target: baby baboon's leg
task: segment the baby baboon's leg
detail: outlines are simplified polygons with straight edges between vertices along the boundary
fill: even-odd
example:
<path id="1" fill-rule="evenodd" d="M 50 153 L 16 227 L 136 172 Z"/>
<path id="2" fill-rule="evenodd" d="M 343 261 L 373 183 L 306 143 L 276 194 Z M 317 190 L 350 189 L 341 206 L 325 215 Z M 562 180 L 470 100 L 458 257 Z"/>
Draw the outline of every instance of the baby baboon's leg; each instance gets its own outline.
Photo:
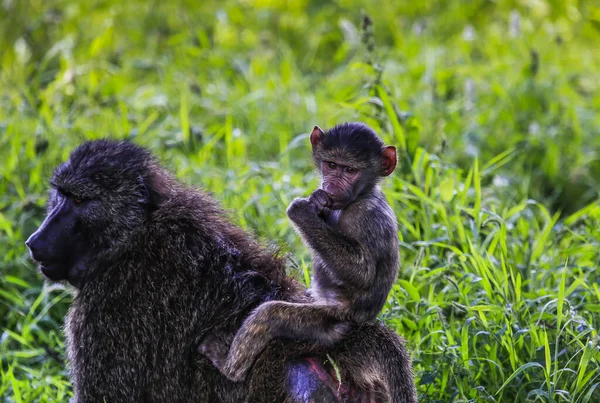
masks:
<path id="1" fill-rule="evenodd" d="M 273 338 L 286 338 L 314 342 L 318 345 L 325 347 L 330 346 L 342 339 L 348 328 L 349 324 L 343 320 L 340 310 L 337 306 L 295 303 L 280 301 L 269 301 L 261 305 L 247 318 L 234 338 L 223 366 L 219 369 L 229 378 L 235 381 L 242 381 L 257 357 Z M 218 366 L 218 362 L 214 363 Z"/>

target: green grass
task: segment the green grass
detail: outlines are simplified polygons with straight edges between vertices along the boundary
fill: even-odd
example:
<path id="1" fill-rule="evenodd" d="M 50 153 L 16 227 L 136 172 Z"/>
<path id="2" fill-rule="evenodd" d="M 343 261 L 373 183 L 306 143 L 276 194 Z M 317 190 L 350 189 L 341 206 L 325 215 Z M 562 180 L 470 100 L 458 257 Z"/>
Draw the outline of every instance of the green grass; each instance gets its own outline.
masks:
<path id="1" fill-rule="evenodd" d="M 349 120 L 363 120 L 401 150 L 399 170 L 383 186 L 398 216 L 402 246 L 402 271 L 381 317 L 408 340 L 421 402 L 600 402 L 600 210 L 600 5 L 592 0 L 470 1 L 249 0 L 241 1 L 10 1 L 0 3 L 0 188 L 0 402 L 65 401 L 71 392 L 65 368 L 62 320 L 71 298 L 71 289 L 45 282 L 28 258 L 23 242 L 43 219 L 47 179 L 55 166 L 82 140 L 102 137 L 129 138 L 152 149 L 183 180 L 211 191 L 242 225 L 266 240 L 287 246 L 294 262 L 289 272 L 307 280 L 311 256 L 291 227 L 284 210 L 294 197 L 306 195 L 317 186 L 306 135 L 315 123 L 325 127 Z"/>

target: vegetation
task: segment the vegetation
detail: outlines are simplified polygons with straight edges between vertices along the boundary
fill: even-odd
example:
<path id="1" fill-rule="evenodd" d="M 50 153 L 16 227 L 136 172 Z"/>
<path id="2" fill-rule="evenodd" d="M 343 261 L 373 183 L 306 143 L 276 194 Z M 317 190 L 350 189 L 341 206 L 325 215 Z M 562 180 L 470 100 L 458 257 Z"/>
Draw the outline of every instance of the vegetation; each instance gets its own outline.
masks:
<path id="1" fill-rule="evenodd" d="M 307 0 L 243 0 L 159 2 L 155 0 L 7 1 L 0 3 L 0 198 L 0 402 L 66 401 L 71 392 L 65 367 L 61 324 L 73 291 L 67 286 L 45 283 L 28 257 L 24 242 L 42 220 L 50 172 L 82 140 L 102 137 L 127 138 L 151 148 L 182 180 L 213 192 L 239 223 L 267 241 L 288 246 L 291 272 L 308 281 L 309 253 L 294 233 L 284 211 L 292 198 L 306 195 L 317 186 L 306 135 L 315 123 L 325 127 L 349 120 L 365 121 L 401 150 L 401 169 L 383 185 L 401 223 L 402 257 L 401 275 L 380 318 L 404 336 L 412 354 L 421 402 L 600 402 L 600 201 L 598 193 L 600 177 L 600 5 L 592 0 L 433 0 L 429 1 Z"/>

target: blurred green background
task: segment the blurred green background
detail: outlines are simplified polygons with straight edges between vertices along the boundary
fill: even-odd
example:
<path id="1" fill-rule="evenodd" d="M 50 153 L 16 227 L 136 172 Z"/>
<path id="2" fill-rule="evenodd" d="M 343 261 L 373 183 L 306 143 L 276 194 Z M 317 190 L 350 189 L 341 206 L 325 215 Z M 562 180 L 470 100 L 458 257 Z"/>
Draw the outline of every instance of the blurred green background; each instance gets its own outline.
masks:
<path id="1" fill-rule="evenodd" d="M 382 185 L 399 219 L 402 244 L 402 272 L 380 317 L 406 339 L 413 359 L 420 402 L 600 402 L 600 272 L 600 201 L 600 2 L 588 0 L 361 1 L 357 0 L 121 1 L 3 0 L 0 11 L 0 402 L 66 401 L 70 395 L 61 325 L 73 291 L 67 286 L 45 283 L 28 257 L 23 242 L 42 221 L 50 173 L 82 140 L 102 137 L 127 138 L 152 149 L 183 181 L 209 190 L 230 211 L 234 220 L 266 241 L 284 246 L 290 252 L 290 273 L 309 282 L 310 254 L 290 225 L 284 211 L 292 198 L 307 195 L 319 184 L 311 163 L 307 134 L 315 123 L 325 128 L 350 120 L 364 121 L 401 150 L 399 170 Z"/>

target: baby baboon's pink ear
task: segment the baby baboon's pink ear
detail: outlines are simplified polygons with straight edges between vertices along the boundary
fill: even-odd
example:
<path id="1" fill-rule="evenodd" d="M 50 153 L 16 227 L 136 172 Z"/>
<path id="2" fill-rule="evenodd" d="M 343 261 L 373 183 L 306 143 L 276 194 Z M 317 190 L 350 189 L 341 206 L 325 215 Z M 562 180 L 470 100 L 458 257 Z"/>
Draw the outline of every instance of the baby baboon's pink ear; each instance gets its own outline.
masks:
<path id="1" fill-rule="evenodd" d="M 314 126 L 314 127 L 310 135 L 310 138 L 311 144 L 313 148 L 317 146 L 321 141 L 324 134 L 323 130 L 318 126 Z"/>
<path id="2" fill-rule="evenodd" d="M 382 165 L 383 171 L 382 176 L 389 176 L 394 170 L 397 164 L 397 159 L 396 148 L 393 146 L 386 146 L 382 153 Z"/>

